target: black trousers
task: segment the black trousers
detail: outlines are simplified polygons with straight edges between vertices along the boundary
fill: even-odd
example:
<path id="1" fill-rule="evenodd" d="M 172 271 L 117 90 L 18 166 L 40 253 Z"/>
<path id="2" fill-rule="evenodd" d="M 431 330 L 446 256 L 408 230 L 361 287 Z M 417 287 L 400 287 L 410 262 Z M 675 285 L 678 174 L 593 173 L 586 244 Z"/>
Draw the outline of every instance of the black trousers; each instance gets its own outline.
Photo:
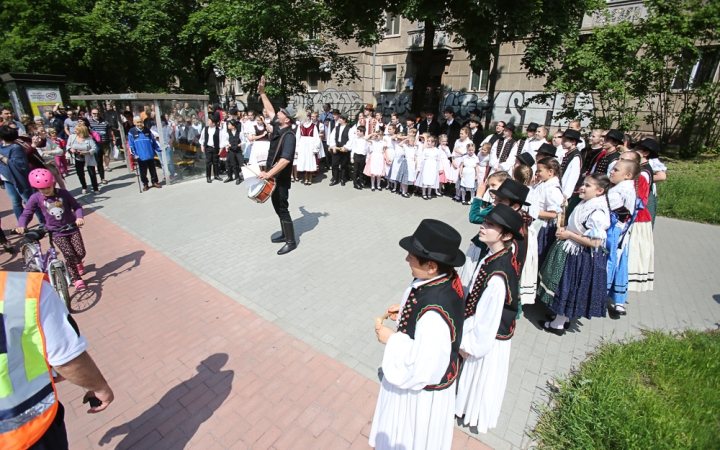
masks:
<path id="1" fill-rule="evenodd" d="M 343 174 L 347 168 L 349 164 L 350 158 L 350 152 L 343 152 L 338 151 L 338 152 L 333 154 L 333 161 L 332 165 L 333 169 L 339 169 Z"/>
<path id="2" fill-rule="evenodd" d="M 357 154 L 353 156 L 354 163 L 353 166 L 354 169 L 353 174 L 353 182 L 355 186 L 363 185 L 364 180 L 363 176 L 363 172 L 366 162 L 366 155 L 359 155 Z"/>
<path id="3" fill-rule="evenodd" d="M 83 189 L 87 190 L 87 184 L 85 174 L 86 161 L 77 159 L 75 165 L 77 175 Z M 87 166 L 88 174 L 89 174 L 91 183 L 94 191 L 98 191 L 98 183 L 95 166 Z M 91 155 L 85 155 L 85 158 L 94 157 Z"/>
<path id="4" fill-rule="evenodd" d="M 111 143 L 102 143 L 98 145 L 98 150 L 95 154 L 95 158 L 97 163 L 97 170 L 100 176 L 100 179 L 103 180 L 105 179 L 105 172 L 104 168 L 103 157 L 105 154 L 109 154 L 111 147 Z"/>
<path id="5" fill-rule="evenodd" d="M 147 172 L 149 171 L 152 183 L 154 184 L 158 183 L 158 178 L 155 165 L 154 158 L 146 161 L 142 160 L 138 161 L 140 176 L 143 185 L 147 186 L 148 184 Z"/>
<path id="6" fill-rule="evenodd" d="M 66 429 L 64 422 L 65 411 L 62 403 L 58 402 L 58 410 L 55 418 L 48 429 L 36 443 L 29 447 L 29 450 L 67 450 L 69 447 Z"/>
<path id="7" fill-rule="evenodd" d="M 292 219 L 289 213 L 289 180 L 285 181 L 281 181 L 276 179 L 277 183 L 276 187 L 271 197 L 272 204 L 276 213 L 282 222 L 292 222 Z"/>
<path id="8" fill-rule="evenodd" d="M 213 147 L 206 147 L 205 149 L 206 161 L 206 166 L 210 167 L 214 164 L 218 164 L 219 162 L 218 150 Z"/>
<path id="9" fill-rule="evenodd" d="M 240 179 L 240 168 L 244 163 L 244 159 L 241 148 L 234 150 L 231 148 L 227 153 L 227 166 L 228 176 L 230 176 L 234 173 L 236 179 Z"/>

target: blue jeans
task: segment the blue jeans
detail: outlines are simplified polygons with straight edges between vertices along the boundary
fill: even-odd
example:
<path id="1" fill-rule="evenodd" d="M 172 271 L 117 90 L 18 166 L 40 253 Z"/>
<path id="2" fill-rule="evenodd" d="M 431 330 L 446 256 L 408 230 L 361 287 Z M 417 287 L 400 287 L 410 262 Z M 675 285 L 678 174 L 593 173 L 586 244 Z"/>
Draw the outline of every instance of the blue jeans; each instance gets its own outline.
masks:
<path id="1" fill-rule="evenodd" d="M 173 160 L 173 148 L 168 146 L 165 150 L 164 155 L 161 155 L 161 152 L 157 151 L 156 152 L 161 159 L 161 163 L 163 156 L 167 161 L 168 168 L 170 172 L 170 176 L 173 177 L 175 176 L 175 170 Z M 166 177 L 164 164 L 161 164 L 162 170 L 163 176 Z"/>
<path id="2" fill-rule="evenodd" d="M 31 190 L 21 193 L 17 189 L 12 183 L 5 181 L 5 189 L 12 203 L 12 209 L 18 221 L 24 210 L 23 203 L 27 203 L 30 197 L 33 193 Z M 39 209 L 35 214 L 41 224 L 46 222 Z"/>

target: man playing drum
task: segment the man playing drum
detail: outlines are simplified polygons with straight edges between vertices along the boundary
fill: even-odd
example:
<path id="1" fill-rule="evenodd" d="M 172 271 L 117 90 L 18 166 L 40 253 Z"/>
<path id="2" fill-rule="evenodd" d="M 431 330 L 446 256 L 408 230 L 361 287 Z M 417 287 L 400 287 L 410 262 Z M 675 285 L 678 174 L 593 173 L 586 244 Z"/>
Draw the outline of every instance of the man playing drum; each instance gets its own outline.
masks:
<path id="1" fill-rule="evenodd" d="M 296 138 L 291 126 L 295 119 L 295 110 L 290 107 L 281 108 L 276 113 L 272 104 L 265 93 L 265 77 L 262 76 L 258 88 L 264 107 L 273 118 L 272 122 L 274 126 L 266 165 L 271 169 L 259 173 L 257 178 L 266 179 L 275 178 L 276 187 L 271 197 L 272 204 L 280 220 L 281 226 L 281 235 L 270 239 L 273 243 L 285 242 L 285 244 L 277 253 L 281 255 L 288 253 L 297 247 L 293 224 L 288 208 L 289 190 L 291 185 L 292 163 L 294 158 L 296 145 Z"/>

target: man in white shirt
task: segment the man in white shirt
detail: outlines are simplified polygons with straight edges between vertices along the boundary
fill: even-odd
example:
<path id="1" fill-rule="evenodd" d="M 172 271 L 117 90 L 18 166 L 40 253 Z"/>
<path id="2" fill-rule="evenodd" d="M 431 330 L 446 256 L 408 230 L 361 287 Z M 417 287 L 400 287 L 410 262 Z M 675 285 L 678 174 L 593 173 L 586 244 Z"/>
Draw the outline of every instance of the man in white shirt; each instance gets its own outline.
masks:
<path id="1" fill-rule="evenodd" d="M 219 169 L 219 152 L 221 148 L 226 148 L 228 144 L 227 131 L 221 128 L 213 120 L 217 117 L 212 116 L 208 118 L 208 126 L 204 130 L 201 139 L 201 151 L 206 157 L 206 179 L 207 183 L 211 183 L 213 179 L 221 181 Z M 215 175 L 211 178 L 211 174 Z"/>
<path id="2" fill-rule="evenodd" d="M 505 121 L 497 121 L 495 128 L 495 133 L 490 134 L 483 140 L 481 144 L 490 143 L 492 146 L 497 140 L 502 139 L 505 128 Z"/>
<path id="3" fill-rule="evenodd" d="M 366 161 L 366 157 L 368 153 L 369 145 L 365 138 L 365 127 L 361 125 L 357 127 L 356 135 L 352 137 L 348 147 L 350 150 L 350 161 L 353 166 L 353 183 L 355 189 L 362 190 L 364 186 L 363 172 Z"/>
<path id="4" fill-rule="evenodd" d="M 345 184 L 345 175 L 350 158 L 349 149 L 346 147 L 350 140 L 349 132 L 349 128 L 346 123 L 347 121 L 347 116 L 343 113 L 339 118 L 338 124 L 333 131 L 335 145 L 333 149 L 333 180 L 328 186 L 335 186 L 339 181 L 343 187 Z"/>
<path id="5" fill-rule="evenodd" d="M 338 109 L 332 109 L 332 119 L 329 123 L 329 127 L 326 130 L 326 139 L 328 151 L 326 153 L 326 163 L 327 167 L 332 168 L 333 164 L 334 157 L 335 139 L 335 129 L 339 124 L 339 120 L 341 113 Z M 334 172 L 333 173 L 330 182 L 331 183 L 335 181 Z"/>

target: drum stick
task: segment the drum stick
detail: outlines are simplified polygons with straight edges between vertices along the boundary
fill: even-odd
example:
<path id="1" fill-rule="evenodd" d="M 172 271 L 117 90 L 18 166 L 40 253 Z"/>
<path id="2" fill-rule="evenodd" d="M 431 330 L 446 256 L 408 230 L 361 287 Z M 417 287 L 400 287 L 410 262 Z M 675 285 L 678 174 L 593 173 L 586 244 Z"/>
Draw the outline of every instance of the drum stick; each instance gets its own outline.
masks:
<path id="1" fill-rule="evenodd" d="M 389 312 L 385 314 L 386 315 L 376 317 L 375 320 L 376 325 L 382 325 L 385 319 L 388 319 L 392 313 Z"/>

